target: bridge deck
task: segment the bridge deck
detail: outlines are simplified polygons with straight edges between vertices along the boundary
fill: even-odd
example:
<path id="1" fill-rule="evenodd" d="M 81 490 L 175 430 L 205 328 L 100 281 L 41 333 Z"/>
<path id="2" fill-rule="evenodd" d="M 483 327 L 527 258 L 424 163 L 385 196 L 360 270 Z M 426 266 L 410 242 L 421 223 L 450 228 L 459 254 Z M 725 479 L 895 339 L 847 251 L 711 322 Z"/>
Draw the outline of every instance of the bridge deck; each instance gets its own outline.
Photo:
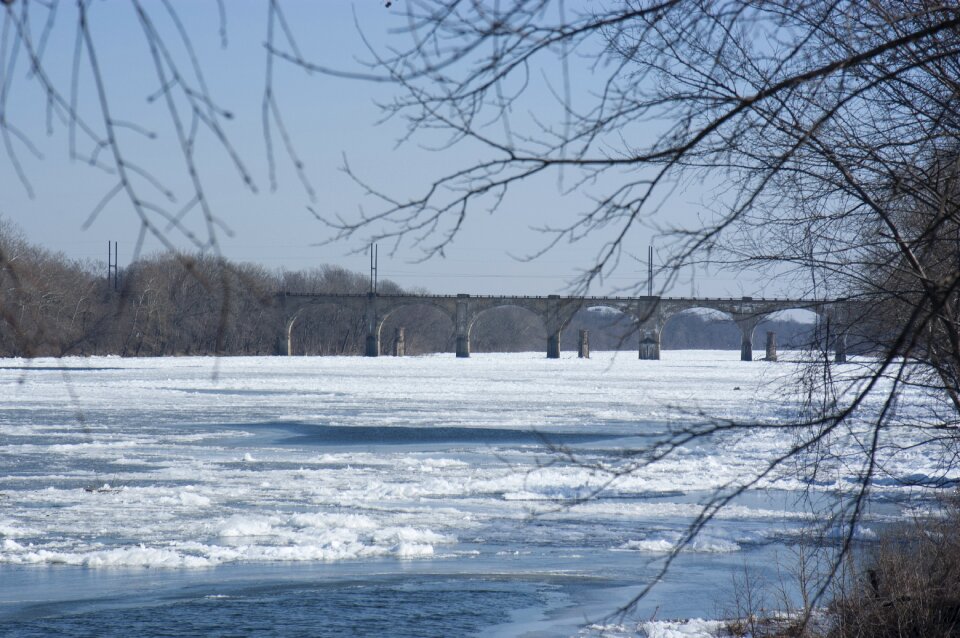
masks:
<path id="1" fill-rule="evenodd" d="M 715 302 L 762 302 L 791 303 L 807 305 L 838 303 L 843 300 L 829 300 L 793 298 L 739 297 L 685 297 L 647 296 L 571 296 L 549 295 L 542 296 L 524 295 L 471 295 L 459 294 L 455 295 L 445 294 L 387 294 L 375 293 L 376 298 L 391 299 L 472 299 L 487 300 L 504 299 L 537 300 L 553 299 L 563 301 L 615 301 L 619 302 L 632 301 L 692 301 Z M 372 293 L 319 293 L 284 291 L 279 295 L 293 297 L 368 298 Z"/>

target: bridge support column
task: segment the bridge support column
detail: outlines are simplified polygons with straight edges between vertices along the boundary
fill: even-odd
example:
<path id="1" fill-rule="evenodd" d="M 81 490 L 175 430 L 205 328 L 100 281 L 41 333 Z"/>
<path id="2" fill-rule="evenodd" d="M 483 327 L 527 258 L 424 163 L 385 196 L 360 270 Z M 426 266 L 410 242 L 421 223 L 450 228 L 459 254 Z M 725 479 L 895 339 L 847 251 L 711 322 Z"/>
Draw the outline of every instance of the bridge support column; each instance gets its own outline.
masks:
<path id="1" fill-rule="evenodd" d="M 778 356 L 777 356 L 776 333 L 773 331 L 767 331 L 766 335 L 766 350 L 764 360 L 767 361 L 777 361 Z"/>
<path id="2" fill-rule="evenodd" d="M 752 361 L 753 356 L 752 355 L 753 350 L 752 339 L 752 332 L 742 331 L 741 340 L 741 361 Z"/>
<path id="3" fill-rule="evenodd" d="M 294 318 L 286 322 L 286 326 L 283 334 L 279 342 L 285 347 L 285 353 L 288 357 L 293 355 L 292 336 L 292 330 L 294 322 Z M 281 351 L 280 346 L 278 343 L 278 351 Z"/>
<path id="4" fill-rule="evenodd" d="M 590 358 L 589 345 L 589 339 L 588 330 L 584 329 L 579 329 L 578 350 L 578 358 Z"/>
<path id="5" fill-rule="evenodd" d="M 835 357 L 834 359 L 836 363 L 845 363 L 847 360 L 847 342 L 847 337 L 846 333 L 839 333 L 834 340 Z"/>
<path id="6" fill-rule="evenodd" d="M 470 325 L 468 313 L 468 303 L 469 295 L 463 294 L 458 294 L 456 305 L 456 357 L 461 358 L 470 358 L 470 348 L 469 337 Z"/>
<path id="7" fill-rule="evenodd" d="M 547 336 L 547 359 L 560 359 L 561 335 L 563 327 L 569 318 L 565 312 L 564 303 L 559 295 L 550 294 L 542 305 L 538 313 L 543 321 Z"/>
<path id="8" fill-rule="evenodd" d="M 392 356 L 405 356 L 405 329 L 402 327 L 395 328 Z"/>
<path id="9" fill-rule="evenodd" d="M 554 359 L 560 359 L 560 342 L 561 334 L 559 330 L 554 333 L 547 336 L 547 358 Z"/>
<path id="10" fill-rule="evenodd" d="M 827 347 L 831 339 L 834 351 L 834 361 L 837 363 L 845 363 L 847 360 L 847 336 L 845 328 L 850 325 L 849 316 L 845 307 L 841 306 L 839 308 L 835 308 L 826 315 L 826 331 L 828 342 Z"/>
<path id="11" fill-rule="evenodd" d="M 365 319 L 367 326 L 367 331 L 365 347 L 365 356 L 372 357 L 376 357 L 380 355 L 379 323 L 377 313 L 376 293 L 371 292 L 367 294 L 367 298 L 365 310 Z"/>
<path id="12" fill-rule="evenodd" d="M 461 358 L 470 358 L 470 348 L 468 335 L 457 335 L 456 340 L 456 357 Z"/>
<path id="13" fill-rule="evenodd" d="M 760 317 L 752 317 L 747 319 L 737 319 L 735 320 L 741 331 L 741 361 L 753 361 L 753 334 L 756 327 L 760 321 Z"/>
<path id="14" fill-rule="evenodd" d="M 661 356 L 661 333 L 665 322 L 659 297 L 650 297 L 638 300 L 633 310 L 638 323 L 639 345 L 639 360 L 659 360 Z"/>
<path id="15" fill-rule="evenodd" d="M 660 331 L 655 327 L 641 327 L 640 332 L 639 359 L 644 360 L 660 360 Z"/>

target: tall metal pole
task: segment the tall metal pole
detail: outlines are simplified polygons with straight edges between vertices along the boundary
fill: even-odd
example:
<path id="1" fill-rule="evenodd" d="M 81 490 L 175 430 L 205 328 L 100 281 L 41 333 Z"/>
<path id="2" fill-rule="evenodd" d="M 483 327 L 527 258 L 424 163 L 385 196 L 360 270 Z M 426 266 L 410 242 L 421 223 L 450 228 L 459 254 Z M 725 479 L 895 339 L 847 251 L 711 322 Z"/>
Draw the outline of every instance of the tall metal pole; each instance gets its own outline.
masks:
<path id="1" fill-rule="evenodd" d="M 378 244 L 371 243 L 369 247 L 370 259 L 370 273 L 369 292 L 373 294 L 377 294 L 378 280 L 378 276 L 377 272 L 378 268 Z"/>
<path id="2" fill-rule="evenodd" d="M 118 247 L 116 241 L 112 242 L 108 240 L 108 267 L 107 282 L 108 286 L 112 286 L 115 291 L 119 289 Z"/>
<path id="3" fill-rule="evenodd" d="M 653 247 L 651 243 L 648 248 L 648 296 L 651 297 L 653 296 Z"/>

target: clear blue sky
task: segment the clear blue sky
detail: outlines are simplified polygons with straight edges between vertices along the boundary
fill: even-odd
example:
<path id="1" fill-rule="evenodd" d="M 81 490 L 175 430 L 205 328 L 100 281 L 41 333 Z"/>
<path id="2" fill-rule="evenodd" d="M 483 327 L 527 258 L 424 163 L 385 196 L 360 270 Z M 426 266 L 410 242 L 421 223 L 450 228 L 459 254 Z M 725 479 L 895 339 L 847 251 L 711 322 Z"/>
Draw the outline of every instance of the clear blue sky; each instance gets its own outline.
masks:
<path id="1" fill-rule="evenodd" d="M 443 168 L 469 161 L 468 148 L 439 153 L 418 146 L 423 139 L 395 148 L 403 129 L 397 122 L 378 123 L 382 115 L 376 104 L 391 99 L 392 86 L 310 74 L 278 60 L 273 88 L 317 197 L 311 204 L 277 138 L 278 190 L 269 189 L 261 115 L 264 85 L 267 2 L 248 0 L 226 2 L 228 47 L 221 47 L 216 1 L 173 0 L 195 45 L 209 88 L 219 105 L 235 114 L 225 129 L 260 189 L 255 195 L 246 189 L 225 153 L 205 134 L 198 139 L 201 174 L 215 213 L 232 229 L 234 235 L 219 234 L 223 254 L 232 259 L 296 270 L 330 263 L 365 272 L 364 239 L 325 245 L 331 232 L 312 217 L 308 205 L 325 214 L 356 215 L 359 209 L 375 210 L 376 203 L 341 170 L 345 158 L 364 179 L 390 193 L 407 197 Z M 380 244 L 380 274 L 405 286 L 420 286 L 439 293 L 553 294 L 565 292 L 581 268 L 589 265 L 603 237 L 562 246 L 529 263 L 515 259 L 541 247 L 547 239 L 530 228 L 573 218 L 587 203 L 579 194 L 561 196 L 555 179 L 523 185 L 495 214 L 474 213 L 444 258 L 415 264 L 420 254 L 404 243 L 391 255 L 391 245 Z M 13 143 L 37 194 L 31 199 L 18 180 L 8 154 L 0 150 L 0 213 L 22 227 L 28 239 L 73 257 L 105 261 L 106 240 L 119 241 L 121 265 L 130 260 L 140 225 L 128 202 L 118 196 L 85 231 L 83 222 L 114 182 L 112 177 L 69 158 L 67 128 L 54 117 L 48 136 L 45 100 L 37 82 L 29 78 L 23 52 L 10 84 L 6 116 L 36 144 L 44 158 L 33 158 L 15 139 Z M 142 30 L 129 3 L 93 2 L 89 19 L 116 120 L 135 121 L 159 135 L 153 141 L 125 128 L 120 133 L 133 158 L 180 195 L 172 210 L 182 206 L 185 174 L 164 102 L 145 99 L 159 87 Z M 283 5 L 305 58 L 333 68 L 358 69 L 356 58 L 370 59 L 353 19 L 355 14 L 366 36 L 378 47 L 390 43 L 389 29 L 403 26 L 397 12 L 373 0 L 358 2 L 287 2 Z M 44 59 L 55 85 L 68 94 L 76 24 L 75 8 L 62 2 Z M 634 249 L 615 274 L 593 293 L 613 293 L 645 280 L 647 247 L 653 232 L 639 227 L 627 240 Z M 759 294 L 758 284 L 742 283 L 732 276 L 699 271 L 693 285 L 685 272 L 669 294 L 732 296 Z M 703 192 L 675 192 L 661 214 L 687 219 L 703 208 Z M 535 92 L 539 117 L 552 117 L 560 112 L 545 83 L 560 70 L 545 68 Z M 79 110 L 94 123 L 101 124 L 91 76 L 81 73 Z M 169 42 L 177 42 L 159 2 L 146 3 Z M 206 233 L 200 215 L 191 214 L 184 223 L 197 234 Z M 573 102 L 590 98 L 575 71 Z M 149 238 L 143 252 L 159 251 L 160 243 Z M 168 235 L 181 247 L 190 245 L 173 231 Z M 35 23 L 43 13 L 34 6 Z"/>

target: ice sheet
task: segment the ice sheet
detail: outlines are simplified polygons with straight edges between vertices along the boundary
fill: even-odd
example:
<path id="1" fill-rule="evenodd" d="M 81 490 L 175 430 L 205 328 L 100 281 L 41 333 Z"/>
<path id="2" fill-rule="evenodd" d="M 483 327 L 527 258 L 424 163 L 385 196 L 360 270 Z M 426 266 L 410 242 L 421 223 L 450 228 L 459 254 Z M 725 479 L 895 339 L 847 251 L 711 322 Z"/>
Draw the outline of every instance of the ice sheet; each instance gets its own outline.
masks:
<path id="1" fill-rule="evenodd" d="M 641 361 L 628 354 L 593 353 L 593 359 L 548 360 L 538 353 L 390 358 L 309 358 L 305 357 L 124 359 L 112 357 L 0 362 L 0 563 L 29 566 L 59 564 L 99 569 L 129 567 L 188 569 L 235 563 L 444 560 L 513 560 L 562 572 L 610 574 L 658 558 L 672 550 L 708 495 L 755 473 L 796 441 L 793 430 L 771 427 L 683 442 L 655 464 L 644 465 L 632 454 L 659 433 L 696 424 L 738 419 L 773 426 L 801 416 L 805 406 L 794 363 L 739 362 L 737 352 L 664 352 L 662 361 Z M 791 466 L 766 476 L 744 497 L 717 513 L 707 530 L 684 551 L 708 560 L 795 538 L 802 526 L 816 519 L 801 494 L 828 495 L 854 484 L 860 443 L 852 432 L 836 440 L 837 461 L 813 481 L 802 480 Z M 937 449 L 920 447 L 885 457 L 873 491 L 896 502 L 930 485 L 960 479 L 943 471 Z M 707 625 L 661 623 L 642 628 L 650 636 L 700 635 Z M 864 540 L 875 537 L 874 524 L 866 521 L 856 534 Z M 901 403 L 901 415 L 923 400 L 907 396 Z M 873 520 L 896 519 L 895 510 Z"/>

